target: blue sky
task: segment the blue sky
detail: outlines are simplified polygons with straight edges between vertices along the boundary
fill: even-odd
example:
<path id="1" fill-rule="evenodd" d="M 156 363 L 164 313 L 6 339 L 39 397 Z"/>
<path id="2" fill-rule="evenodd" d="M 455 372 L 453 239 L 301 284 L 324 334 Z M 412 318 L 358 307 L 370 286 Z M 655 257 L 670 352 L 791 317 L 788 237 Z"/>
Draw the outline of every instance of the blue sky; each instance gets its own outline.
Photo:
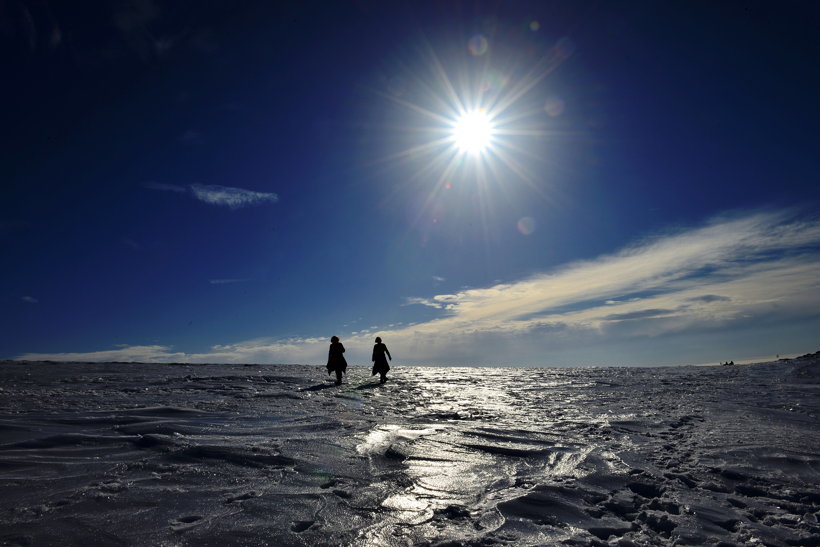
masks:
<path id="1" fill-rule="evenodd" d="M 570 366 L 679 364 L 764 359 L 818 350 L 820 335 L 820 218 L 817 214 L 820 75 L 815 68 L 818 49 L 810 3 L 515 2 L 511 3 L 418 2 L 255 3 L 87 2 L 79 9 L 55 2 L 7 2 L 1 34 L 8 94 L 4 104 L 0 246 L 4 266 L 0 274 L 0 358 L 323 364 L 331 334 L 341 336 L 353 364 L 366 364 L 374 336 L 382 335 L 398 364 Z M 464 115 L 480 120 L 464 134 L 457 129 Z"/>

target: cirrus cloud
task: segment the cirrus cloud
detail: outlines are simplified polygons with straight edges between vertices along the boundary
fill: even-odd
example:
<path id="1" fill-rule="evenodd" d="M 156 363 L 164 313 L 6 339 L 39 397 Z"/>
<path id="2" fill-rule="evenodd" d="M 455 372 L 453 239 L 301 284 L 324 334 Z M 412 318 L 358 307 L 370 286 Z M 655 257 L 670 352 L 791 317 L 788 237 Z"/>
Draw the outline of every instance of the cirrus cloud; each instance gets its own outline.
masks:
<path id="1" fill-rule="evenodd" d="M 381 335 L 404 364 L 483 364 L 546 365 L 565 364 L 659 364 L 707 362 L 718 352 L 732 351 L 732 359 L 739 361 L 738 349 L 755 356 L 787 352 L 789 345 L 815 343 L 820 319 L 820 219 L 802 219 L 788 211 L 725 214 L 702 225 L 649 237 L 618 252 L 568 264 L 528 278 L 450 293 L 405 298 L 404 305 L 419 304 L 433 308 L 437 316 L 429 321 L 354 331 L 343 337 L 351 363 L 367 363 L 374 335 Z M 256 340 L 212 347 L 208 352 L 180 355 L 163 346 L 143 355 L 145 360 L 204 362 L 323 362 L 327 341 L 323 336 L 283 340 Z M 68 354 L 72 360 L 95 360 L 112 354 Z M 31 353 L 20 358 L 31 359 L 47 357 Z"/>
<path id="2" fill-rule="evenodd" d="M 178 193 L 189 193 L 194 197 L 199 200 L 212 205 L 225 206 L 234 209 L 266 203 L 276 203 L 279 199 L 277 194 L 269 192 L 261 192 L 239 188 L 217 185 L 194 184 L 187 186 L 154 182 L 149 182 L 142 185 L 147 189 Z"/>
<path id="3" fill-rule="evenodd" d="M 278 201 L 278 195 L 274 193 L 259 192 L 237 188 L 215 185 L 192 184 L 190 188 L 197 199 L 210 204 L 227 206 L 232 209 L 236 209 L 247 206 L 259 204 L 267 202 L 274 203 Z"/>

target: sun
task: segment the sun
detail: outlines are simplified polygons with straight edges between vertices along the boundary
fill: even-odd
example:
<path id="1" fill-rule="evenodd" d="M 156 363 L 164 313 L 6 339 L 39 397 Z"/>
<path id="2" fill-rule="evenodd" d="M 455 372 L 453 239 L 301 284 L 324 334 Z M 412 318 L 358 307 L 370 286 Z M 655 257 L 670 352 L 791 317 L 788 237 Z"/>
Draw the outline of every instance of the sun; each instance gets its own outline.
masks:
<path id="1" fill-rule="evenodd" d="M 578 136 L 557 129 L 558 125 L 553 120 L 563 113 L 564 99 L 553 94 L 542 82 L 571 56 L 575 46 L 566 38 L 553 45 L 542 43 L 533 51 L 528 44 L 525 54 L 517 49 L 517 42 L 499 43 L 493 56 L 487 55 L 487 40 L 478 34 L 468 45 L 470 56 L 449 47 L 446 38 L 441 44 L 423 41 L 420 48 L 413 48 L 418 61 L 413 56 L 396 77 L 381 81 L 374 92 L 398 107 L 374 115 L 384 117 L 391 139 L 379 144 L 387 154 L 375 162 L 395 164 L 409 180 L 420 185 L 430 185 L 430 194 L 419 210 L 423 212 L 438 204 L 439 194 L 456 187 L 477 189 L 484 213 L 493 206 L 487 201 L 493 191 L 515 192 L 521 182 L 550 200 L 544 189 L 543 163 L 554 160 L 549 147 L 553 140 L 565 135 Z M 495 59 L 514 59 L 513 63 L 496 64 Z M 532 51 L 544 53 L 533 57 Z"/>
<path id="2" fill-rule="evenodd" d="M 492 142 L 494 128 L 491 118 L 484 109 L 480 109 L 462 114 L 455 122 L 452 129 L 452 140 L 456 147 L 463 152 L 473 155 L 479 155 L 483 152 L 488 149 Z"/>

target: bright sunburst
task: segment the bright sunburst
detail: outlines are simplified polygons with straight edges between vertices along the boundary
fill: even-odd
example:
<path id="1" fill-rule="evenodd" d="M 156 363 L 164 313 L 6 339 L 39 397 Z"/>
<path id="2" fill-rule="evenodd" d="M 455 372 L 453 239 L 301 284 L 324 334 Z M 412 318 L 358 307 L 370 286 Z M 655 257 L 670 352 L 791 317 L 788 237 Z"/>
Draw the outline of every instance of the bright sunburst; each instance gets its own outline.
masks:
<path id="1" fill-rule="evenodd" d="M 396 64 L 403 67 L 395 76 L 384 80 L 385 88 L 378 93 L 402 108 L 388 110 L 387 136 L 397 139 L 389 154 L 380 160 L 402 167 L 405 184 L 395 186 L 395 197 L 409 198 L 414 208 L 414 223 L 428 220 L 436 224 L 446 213 L 455 218 L 468 218 L 467 209 L 477 202 L 482 224 L 491 215 L 494 204 L 502 193 L 512 197 L 522 182 L 547 200 L 551 199 L 544 187 L 546 162 L 550 161 L 549 141 L 568 133 L 556 131 L 555 118 L 563 113 L 563 99 L 540 83 L 573 54 L 573 44 L 564 38 L 553 45 L 542 44 L 540 56 L 531 56 L 530 42 L 497 39 L 495 49 L 489 48 L 487 39 L 478 35 L 463 48 L 422 42 L 406 62 Z M 525 221 L 519 231 L 533 230 Z M 450 202 L 447 193 L 455 197 Z"/>
<path id="2" fill-rule="evenodd" d="M 491 145 L 493 134 L 493 126 L 491 118 L 483 108 L 475 111 L 465 113 L 458 118 L 453 126 L 452 139 L 457 148 L 462 151 L 472 155 L 477 155 L 482 153 Z"/>

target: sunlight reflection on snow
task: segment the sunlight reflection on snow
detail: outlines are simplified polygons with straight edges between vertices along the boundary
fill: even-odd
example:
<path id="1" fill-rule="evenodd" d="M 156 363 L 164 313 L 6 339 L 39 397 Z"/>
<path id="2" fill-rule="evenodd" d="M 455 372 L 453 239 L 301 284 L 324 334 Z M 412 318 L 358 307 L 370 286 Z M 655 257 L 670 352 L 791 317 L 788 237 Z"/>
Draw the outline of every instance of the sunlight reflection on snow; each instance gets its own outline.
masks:
<path id="1" fill-rule="evenodd" d="M 374 430 L 369 433 L 364 441 L 355 448 L 360 455 L 384 455 L 393 443 L 402 440 L 413 440 L 423 435 L 431 435 L 437 431 L 436 427 L 422 429 L 416 430 L 403 428 L 397 425 L 383 425 Z"/>
<path id="2" fill-rule="evenodd" d="M 124 544 L 187 544 L 268 543 L 273 529 L 279 545 L 590 545 L 606 534 L 622 536 L 606 544 L 668 545 L 671 528 L 689 544 L 747 544 L 807 545 L 805 530 L 816 525 L 817 461 L 818 372 L 815 364 L 663 369 L 492 369 L 397 367 L 387 385 L 354 390 L 313 389 L 317 367 L 285 366 L 251 370 L 242 366 L 121 365 L 69 363 L 39 367 L 35 378 L 29 363 L 7 363 L 0 369 L 5 408 L 0 421 L 7 442 L 0 454 L 6 480 L 17 483 L 3 510 L 22 518 L 3 525 L 23 537 L 33 533 L 31 516 L 36 514 L 38 531 L 31 544 L 52 544 L 53 533 L 67 534 L 67 543 L 83 543 L 66 523 L 82 521 L 99 530 L 119 521 Z M 371 378 L 353 368 L 350 389 L 370 385 Z M 79 503 L 51 504 L 60 495 Z M 125 515 L 123 507 L 150 508 Z M 719 523 L 742 522 L 729 530 Z"/>

